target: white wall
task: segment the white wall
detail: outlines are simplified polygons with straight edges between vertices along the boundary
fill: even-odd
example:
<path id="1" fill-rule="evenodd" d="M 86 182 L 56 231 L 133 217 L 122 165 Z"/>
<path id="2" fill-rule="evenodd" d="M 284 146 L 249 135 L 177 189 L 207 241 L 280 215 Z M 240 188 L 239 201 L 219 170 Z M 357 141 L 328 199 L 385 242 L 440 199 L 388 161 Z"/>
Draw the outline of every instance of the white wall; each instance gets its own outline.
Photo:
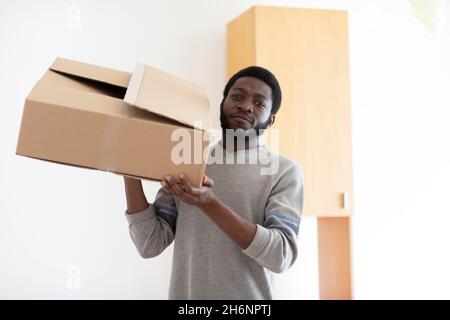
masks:
<path id="1" fill-rule="evenodd" d="M 131 71 L 136 61 L 148 63 L 208 87 L 214 118 L 218 126 L 219 103 L 226 78 L 226 23 L 255 4 L 344 9 L 349 10 L 356 210 L 353 222 L 354 283 L 356 298 L 448 298 L 450 259 L 447 252 L 450 205 L 445 201 L 450 177 L 450 152 L 447 145 L 450 96 L 449 29 L 431 36 L 414 18 L 407 1 L 246 1 L 242 0 L 148 1 L 33 1 L 1 0 L 0 5 L 0 86 L 3 112 L 0 125 L 0 298 L 110 298 L 165 299 L 167 295 L 172 250 L 171 246 L 158 259 L 144 260 L 139 257 L 130 240 L 124 215 L 125 201 L 122 178 L 116 175 L 52 164 L 16 156 L 15 151 L 24 98 L 55 57 L 60 56 Z M 289 299 L 314 299 L 318 298 L 316 224 L 314 218 L 303 218 L 299 240 L 301 256 L 293 268 L 278 277 L 278 297 Z M 149 200 L 153 200 L 158 184 L 146 182 L 144 186 Z"/>

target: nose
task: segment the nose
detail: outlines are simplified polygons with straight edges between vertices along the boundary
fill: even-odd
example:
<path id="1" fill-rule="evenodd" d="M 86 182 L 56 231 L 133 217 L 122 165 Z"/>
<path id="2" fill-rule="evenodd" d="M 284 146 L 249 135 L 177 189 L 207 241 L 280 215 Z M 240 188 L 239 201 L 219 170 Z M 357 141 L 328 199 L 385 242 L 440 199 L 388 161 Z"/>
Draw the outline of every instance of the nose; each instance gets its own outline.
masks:
<path id="1" fill-rule="evenodd" d="M 238 108 L 243 110 L 245 113 L 249 112 L 253 113 L 253 107 L 252 103 L 248 102 L 245 102 L 245 100 L 242 104 L 238 105 Z"/>

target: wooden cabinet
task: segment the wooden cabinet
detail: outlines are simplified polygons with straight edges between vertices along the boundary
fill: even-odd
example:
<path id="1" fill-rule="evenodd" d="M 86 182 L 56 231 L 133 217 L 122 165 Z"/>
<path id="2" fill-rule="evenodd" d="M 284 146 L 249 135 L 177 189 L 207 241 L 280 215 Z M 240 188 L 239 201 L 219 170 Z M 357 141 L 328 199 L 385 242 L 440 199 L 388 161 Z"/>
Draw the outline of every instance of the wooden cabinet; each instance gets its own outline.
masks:
<path id="1" fill-rule="evenodd" d="M 282 107 L 276 116 L 274 127 L 279 130 L 280 142 L 280 153 L 300 162 L 303 166 L 305 179 L 305 215 L 324 216 L 350 216 L 353 212 L 352 159 L 351 146 L 351 119 L 350 115 L 347 16 L 345 11 L 263 7 L 255 6 L 228 24 L 227 44 L 228 56 L 228 76 L 246 66 L 255 65 L 266 67 L 278 77 L 283 93 Z"/>
<path id="2" fill-rule="evenodd" d="M 321 298 L 350 298 L 351 293 L 349 253 L 344 264 L 336 260 L 344 257 L 338 252 L 349 252 L 349 218 L 353 213 L 353 190 L 351 128 L 347 13 L 343 11 L 277 7 L 255 6 L 230 22 L 227 27 L 227 38 L 228 76 L 249 65 L 257 65 L 269 69 L 278 77 L 283 93 L 283 100 L 273 127 L 279 130 L 279 152 L 301 163 L 304 171 L 305 185 L 304 215 L 314 216 L 318 217 L 320 273 L 321 277 Z M 340 239 L 333 246 L 330 242 L 330 234 Z M 347 285 L 345 289 L 340 281 L 333 283 L 333 279 L 343 279 Z M 323 282 L 328 286 L 334 286 L 333 290 L 327 290 Z M 343 268 L 333 268 L 339 264 Z M 333 217 L 335 220 L 322 220 Z M 328 250 L 339 250 L 333 253 Z"/>

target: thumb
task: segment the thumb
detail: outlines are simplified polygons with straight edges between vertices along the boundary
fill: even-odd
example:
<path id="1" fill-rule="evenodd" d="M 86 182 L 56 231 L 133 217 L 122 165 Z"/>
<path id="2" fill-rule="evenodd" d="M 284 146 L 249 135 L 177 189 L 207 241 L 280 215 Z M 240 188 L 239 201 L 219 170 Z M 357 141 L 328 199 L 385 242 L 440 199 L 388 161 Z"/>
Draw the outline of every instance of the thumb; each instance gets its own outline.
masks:
<path id="1" fill-rule="evenodd" d="M 214 181 L 210 178 L 205 175 L 204 174 L 202 182 L 202 186 L 211 187 L 213 187 L 214 183 Z"/>

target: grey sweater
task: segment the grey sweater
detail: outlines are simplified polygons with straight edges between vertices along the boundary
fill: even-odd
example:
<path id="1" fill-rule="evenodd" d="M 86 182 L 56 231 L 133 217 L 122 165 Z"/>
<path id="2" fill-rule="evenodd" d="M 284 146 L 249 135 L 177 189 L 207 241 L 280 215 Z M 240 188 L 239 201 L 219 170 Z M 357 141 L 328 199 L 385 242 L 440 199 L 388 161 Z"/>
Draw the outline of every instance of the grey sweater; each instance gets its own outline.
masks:
<path id="1" fill-rule="evenodd" d="M 263 146 L 246 150 L 231 152 L 224 150 L 220 141 L 211 151 L 216 160 L 221 157 L 216 150 L 222 151 L 225 164 L 211 163 L 207 165 L 205 174 L 214 180 L 213 191 L 225 204 L 242 217 L 257 225 L 257 231 L 249 247 L 243 250 L 220 229 L 200 210 L 185 203 L 162 188 L 158 191 L 155 201 L 144 211 L 133 214 L 124 213 L 128 219 L 130 235 L 140 255 L 145 258 L 156 257 L 174 241 L 174 247 L 169 294 L 169 299 L 273 299 L 273 272 L 280 273 L 292 266 L 298 254 L 296 239 L 298 235 L 299 225 L 303 209 L 304 181 L 301 166 L 285 157 L 276 155 Z M 259 157 L 257 163 L 250 164 L 252 157 L 265 153 L 266 158 Z M 276 169 L 272 174 L 261 174 L 269 166 Z M 236 164 L 236 156 L 245 158 L 245 164 Z"/>

